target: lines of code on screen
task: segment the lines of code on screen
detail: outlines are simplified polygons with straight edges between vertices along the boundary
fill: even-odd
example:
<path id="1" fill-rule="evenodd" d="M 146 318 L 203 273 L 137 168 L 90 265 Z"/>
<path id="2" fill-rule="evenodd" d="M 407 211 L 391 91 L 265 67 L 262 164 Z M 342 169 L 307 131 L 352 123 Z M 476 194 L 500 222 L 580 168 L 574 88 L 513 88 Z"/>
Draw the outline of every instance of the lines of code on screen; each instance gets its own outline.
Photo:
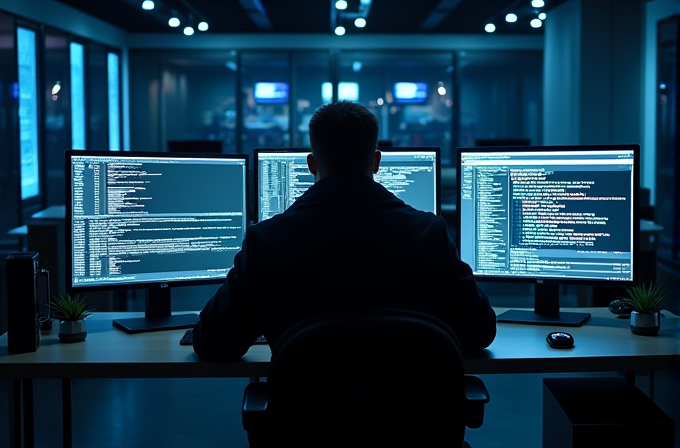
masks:
<path id="1" fill-rule="evenodd" d="M 188 159 L 174 158 L 96 157 L 72 157 L 72 220 L 73 284 L 108 284 L 199 280 L 224 277 L 233 263 L 234 255 L 241 247 L 245 225 L 245 170 L 242 159 Z"/>
<path id="2" fill-rule="evenodd" d="M 633 165 L 632 154 L 606 153 L 596 154 L 592 152 L 554 154 L 512 154 L 505 158 L 480 154 L 462 163 L 461 192 L 461 233 L 466 236 L 461 243 L 461 257 L 472 265 L 475 273 L 484 275 L 613 280 L 632 280 L 632 260 L 634 249 Z"/>

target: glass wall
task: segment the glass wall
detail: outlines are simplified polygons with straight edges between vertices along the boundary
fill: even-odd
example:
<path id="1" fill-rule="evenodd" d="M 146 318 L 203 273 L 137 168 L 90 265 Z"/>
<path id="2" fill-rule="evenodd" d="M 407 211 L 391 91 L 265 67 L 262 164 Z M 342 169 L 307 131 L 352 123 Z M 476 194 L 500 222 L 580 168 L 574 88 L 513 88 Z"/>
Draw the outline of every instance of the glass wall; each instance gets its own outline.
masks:
<path id="1" fill-rule="evenodd" d="M 460 51 L 459 56 L 459 65 L 458 82 L 460 99 L 459 146 L 473 146 L 476 139 L 529 139 L 531 144 L 538 145 L 542 143 L 542 70 L 543 59 L 541 51 L 480 51 Z"/>
<path id="2" fill-rule="evenodd" d="M 395 146 L 439 146 L 442 150 L 442 163 L 447 164 L 452 163 L 452 123 L 454 118 L 453 77 L 454 65 L 453 52 L 411 52 L 345 51 L 340 54 L 339 81 L 347 86 L 343 89 L 338 88 L 338 99 L 342 96 L 359 102 L 367 106 L 380 120 L 380 139 Z"/>
<path id="3" fill-rule="evenodd" d="M 329 86 L 332 90 L 329 51 L 301 51 L 292 53 L 292 73 L 293 80 L 292 87 L 293 111 L 291 119 L 292 125 L 292 147 L 310 147 L 308 127 L 309 122 L 315 110 L 325 102 L 323 95 L 324 88 L 328 91 Z"/>
<path id="4" fill-rule="evenodd" d="M 161 107 L 161 117 L 166 117 L 162 127 L 163 142 L 160 150 L 167 150 L 167 140 L 221 140 L 223 152 L 237 152 L 236 134 L 237 120 L 236 90 L 237 64 L 236 52 L 230 51 L 175 51 L 162 53 L 159 61 L 162 73 Z"/>
<path id="5" fill-rule="evenodd" d="M 244 52 L 241 56 L 241 98 L 242 152 L 252 155 L 255 147 L 289 147 L 291 142 L 290 133 L 291 66 L 291 56 L 289 52 L 252 52 Z"/>
<path id="6" fill-rule="evenodd" d="M 89 43 L 86 47 L 87 51 L 86 63 L 87 71 L 87 104 L 86 109 L 88 120 L 87 149 L 98 150 L 108 150 L 109 146 L 108 103 L 108 85 L 107 50 L 101 45 L 93 43 Z"/>
<path id="7" fill-rule="evenodd" d="M 121 129 L 120 125 L 121 119 L 120 98 L 119 55 L 110 51 L 107 56 L 107 75 L 108 97 L 108 112 L 109 134 L 109 150 L 121 150 Z"/>
<path id="8" fill-rule="evenodd" d="M 44 122 L 44 146 L 46 174 L 46 181 L 45 196 L 48 204 L 63 204 L 65 200 L 64 195 L 65 184 L 63 151 L 71 146 L 70 118 L 71 99 L 69 40 L 66 34 L 55 30 L 47 29 L 44 35 L 44 56 L 43 75 L 41 94 L 45 105 Z"/>

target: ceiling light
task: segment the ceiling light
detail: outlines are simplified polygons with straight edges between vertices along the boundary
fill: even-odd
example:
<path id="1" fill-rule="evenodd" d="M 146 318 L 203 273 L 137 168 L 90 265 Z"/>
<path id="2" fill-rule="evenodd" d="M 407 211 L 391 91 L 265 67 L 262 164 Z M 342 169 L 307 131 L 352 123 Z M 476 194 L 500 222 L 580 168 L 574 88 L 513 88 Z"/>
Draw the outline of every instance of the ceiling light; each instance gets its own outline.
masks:
<path id="1" fill-rule="evenodd" d="M 508 13 L 505 18 L 507 22 L 513 23 L 517 21 L 517 15 L 513 13 Z"/>
<path id="2" fill-rule="evenodd" d="M 364 18 L 360 17 L 356 19 L 354 23 L 356 27 L 361 28 L 365 27 L 366 25 L 366 21 Z"/>
<path id="3" fill-rule="evenodd" d="M 207 31 L 208 29 L 208 23 L 204 21 L 203 21 L 198 24 L 198 30 L 201 31 Z"/>
<path id="4" fill-rule="evenodd" d="M 177 27 L 180 25 L 180 21 L 177 17 L 173 17 L 169 19 L 168 24 L 171 27 Z"/>
<path id="5" fill-rule="evenodd" d="M 154 2 L 151 0 L 145 0 L 142 4 L 142 8 L 145 10 L 153 10 L 155 5 L 154 6 Z"/>
<path id="6" fill-rule="evenodd" d="M 183 32 L 184 32 L 185 35 L 190 36 L 194 34 L 194 29 L 190 26 L 186 26 L 188 27 L 185 27 Z"/>
<path id="7" fill-rule="evenodd" d="M 352 64 L 352 68 L 353 72 L 360 72 L 362 68 L 362 62 L 358 61 L 354 61 Z"/>
<path id="8" fill-rule="evenodd" d="M 346 31 L 344 27 L 340 26 L 339 26 L 335 28 L 335 34 L 339 36 L 340 36 L 344 35 Z"/>
<path id="9" fill-rule="evenodd" d="M 540 8 L 545 6 L 545 4 L 543 0 L 532 0 L 531 5 L 535 8 Z"/>
<path id="10" fill-rule="evenodd" d="M 437 90 L 439 95 L 442 96 L 446 94 L 446 90 L 444 86 L 439 86 Z"/>
<path id="11" fill-rule="evenodd" d="M 57 81 L 53 87 L 51 93 L 53 95 L 57 95 L 61 88 L 60 83 L 60 81 Z"/>
<path id="12" fill-rule="evenodd" d="M 493 33 L 494 32 L 496 28 L 494 24 L 490 23 L 489 23 L 485 25 L 485 31 L 489 33 Z"/>
<path id="13" fill-rule="evenodd" d="M 534 28 L 539 28 L 542 26 L 542 22 L 540 19 L 536 18 L 531 20 L 530 25 Z"/>
<path id="14" fill-rule="evenodd" d="M 347 2 L 344 0 L 338 0 L 335 4 L 336 9 L 341 10 L 345 10 L 347 7 Z"/>
<path id="15" fill-rule="evenodd" d="M 545 20 L 546 18 L 546 13 L 542 13 L 544 12 L 540 13 L 539 12 L 538 18 L 541 20 Z"/>

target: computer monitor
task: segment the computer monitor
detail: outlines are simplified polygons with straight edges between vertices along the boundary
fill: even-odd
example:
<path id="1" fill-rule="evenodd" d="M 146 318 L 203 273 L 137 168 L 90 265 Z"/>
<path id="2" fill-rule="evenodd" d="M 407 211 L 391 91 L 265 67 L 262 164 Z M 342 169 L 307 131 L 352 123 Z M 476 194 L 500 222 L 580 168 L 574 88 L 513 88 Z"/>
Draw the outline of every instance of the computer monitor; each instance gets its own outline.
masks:
<path id="1" fill-rule="evenodd" d="M 247 190 L 248 156 L 244 154 L 195 154 L 159 152 L 122 152 L 66 150 L 66 180 L 66 256 L 67 290 L 71 293 L 85 293 L 89 291 L 148 288 L 145 317 L 113 320 L 115 326 L 129 333 L 191 327 L 197 320 L 197 314 L 171 314 L 171 291 L 172 287 L 222 283 L 233 264 L 234 256 L 241 247 L 247 222 Z"/>
<path id="2" fill-rule="evenodd" d="M 457 163 L 459 183 L 457 208 L 459 224 L 458 241 L 461 259 L 470 265 L 477 279 L 534 283 L 534 311 L 510 310 L 498 316 L 498 322 L 510 322 L 580 326 L 590 317 L 590 313 L 568 313 L 559 311 L 559 285 L 569 283 L 597 286 L 630 286 L 636 282 L 640 271 L 637 265 L 639 233 L 638 196 L 639 189 L 640 145 L 581 145 L 575 146 L 492 147 L 457 148 Z"/>
<path id="3" fill-rule="evenodd" d="M 414 208 L 439 214 L 441 210 L 440 175 L 440 147 L 389 147 L 380 149 L 382 155 L 379 172 L 373 178 Z M 306 158 L 311 151 L 307 148 L 292 148 L 278 149 L 256 148 L 254 152 L 255 193 L 257 200 L 256 221 L 261 221 L 284 211 L 314 183 L 314 177 L 308 170 Z"/>
<path id="4" fill-rule="evenodd" d="M 167 145 L 168 151 L 174 153 L 208 153 L 217 154 L 222 153 L 222 141 L 218 140 L 168 140 Z"/>

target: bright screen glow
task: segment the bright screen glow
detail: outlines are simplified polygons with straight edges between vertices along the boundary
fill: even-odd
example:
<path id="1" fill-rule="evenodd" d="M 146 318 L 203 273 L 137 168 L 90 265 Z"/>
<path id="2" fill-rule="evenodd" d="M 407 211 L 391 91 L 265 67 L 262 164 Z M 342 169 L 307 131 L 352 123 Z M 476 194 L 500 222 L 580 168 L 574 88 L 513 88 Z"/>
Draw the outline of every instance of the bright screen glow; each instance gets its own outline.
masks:
<path id="1" fill-rule="evenodd" d="M 109 150 L 121 150 L 120 137 L 121 132 L 120 125 L 120 104 L 119 81 L 119 56 L 115 53 L 108 53 L 108 81 L 109 135 Z"/>
<path id="2" fill-rule="evenodd" d="M 70 45 L 70 62 L 71 84 L 71 115 L 72 149 L 85 149 L 86 142 L 85 107 L 84 66 L 84 49 L 82 44 L 72 42 Z"/>
<path id="3" fill-rule="evenodd" d="M 338 85 L 338 100 L 341 101 L 345 100 L 348 101 L 359 101 L 359 84 L 355 82 L 340 82 Z M 330 103 L 332 100 L 332 85 L 329 81 L 322 83 L 322 99 L 323 103 Z"/>
<path id="4" fill-rule="evenodd" d="M 285 82 L 256 82 L 254 88 L 254 97 L 257 103 L 287 103 L 289 98 L 289 85 Z"/>
<path id="5" fill-rule="evenodd" d="M 405 103 L 418 103 L 426 101 L 427 97 L 427 84 L 420 82 L 398 82 L 394 84 L 394 95 L 395 101 Z"/>
<path id="6" fill-rule="evenodd" d="M 36 39 L 34 30 L 18 27 L 17 32 L 19 99 L 20 155 L 21 191 L 22 200 L 38 196 L 40 192 L 39 173 L 38 111 L 36 59 Z"/>

